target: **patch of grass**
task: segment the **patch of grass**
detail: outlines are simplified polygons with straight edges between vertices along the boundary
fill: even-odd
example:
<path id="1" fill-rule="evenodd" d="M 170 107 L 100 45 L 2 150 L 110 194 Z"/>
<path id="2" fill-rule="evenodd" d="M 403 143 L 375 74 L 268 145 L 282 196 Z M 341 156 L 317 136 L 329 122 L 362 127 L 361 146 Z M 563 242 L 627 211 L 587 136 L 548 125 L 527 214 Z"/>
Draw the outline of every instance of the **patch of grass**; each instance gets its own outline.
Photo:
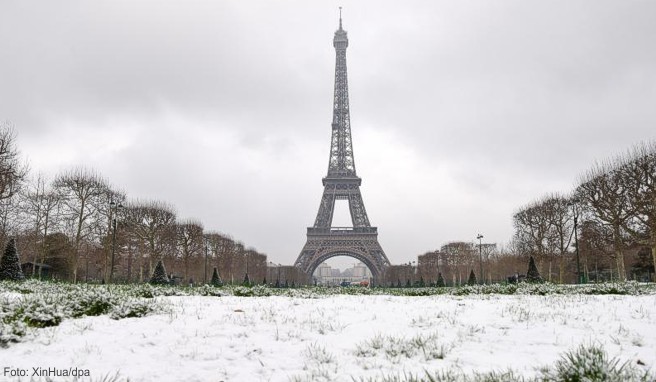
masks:
<path id="1" fill-rule="evenodd" d="M 298 382 L 313 382 L 317 381 L 327 382 L 337 380 L 341 380 L 339 378 L 337 358 L 331 353 L 326 350 L 325 347 L 315 343 L 307 346 L 307 347 L 304 353 L 307 361 L 304 368 L 304 374 L 291 377 L 289 381 Z"/>
<path id="2" fill-rule="evenodd" d="M 378 335 L 357 345 L 354 354 L 358 357 L 375 357 L 383 353 L 388 360 L 396 363 L 405 358 L 409 359 L 419 357 L 426 361 L 437 359 L 444 359 L 451 347 L 448 345 L 440 342 L 437 333 L 433 333 L 425 336 L 421 334 L 411 338 Z"/>
<path id="3" fill-rule="evenodd" d="M 93 288 L 90 288 L 83 292 L 74 293 L 67 295 L 67 307 L 70 311 L 71 317 L 96 316 L 108 313 L 117 303 L 117 297 L 104 291 Z"/>
<path id="4" fill-rule="evenodd" d="M 158 304 L 151 300 L 147 300 L 129 299 L 131 300 L 126 300 L 113 307 L 110 313 L 110 318 L 117 320 L 119 319 L 126 318 L 143 317 L 158 310 Z"/>
<path id="5" fill-rule="evenodd" d="M 22 337 L 25 336 L 27 329 L 27 325 L 21 321 L 14 321 L 9 323 L 5 323 L 0 321 L 0 348 L 5 348 L 11 343 L 19 342 Z"/>
<path id="6" fill-rule="evenodd" d="M 211 296 L 220 297 L 226 294 L 219 287 L 217 287 L 210 285 L 204 285 L 200 287 L 199 287 L 197 293 L 198 291 L 198 295 L 205 296 Z"/>
<path id="7" fill-rule="evenodd" d="M 44 296 L 40 295 L 35 295 L 28 299 L 24 299 L 15 311 L 17 320 L 21 320 L 31 327 L 40 328 L 55 326 L 60 325 L 58 324 L 69 315 L 62 303 L 61 299 L 48 295 Z"/>
<path id="8" fill-rule="evenodd" d="M 45 328 L 59 325 L 64 319 L 111 314 L 111 318 L 140 317 L 161 310 L 161 304 L 153 301 L 140 298 L 131 297 L 132 294 L 143 294 L 146 288 L 132 288 L 128 286 L 118 286 L 75 284 L 44 282 L 30 280 L 20 283 L 0 282 L 0 293 L 5 292 L 21 293 L 19 297 L 10 295 L 0 300 L 0 346 L 5 347 L 11 343 L 20 341 L 33 328 Z"/>
<path id="9" fill-rule="evenodd" d="M 566 353 L 553 365 L 545 367 L 541 370 L 542 376 L 538 379 L 541 381 L 561 381 L 565 382 L 602 381 L 606 382 L 653 381 L 654 376 L 650 376 L 647 372 L 639 369 L 627 361 L 622 364 L 618 358 L 609 358 L 607 354 L 601 346 L 595 345 L 581 345 L 576 349 Z"/>
<path id="10" fill-rule="evenodd" d="M 512 371 L 481 373 L 475 373 L 471 375 L 466 374 L 458 370 L 450 369 L 448 370 L 433 373 L 425 372 L 422 374 L 407 373 L 386 375 L 368 378 L 361 378 L 354 381 L 367 382 L 451 382 L 455 381 L 462 382 L 527 382 L 532 381 L 516 374 Z"/>
<path id="11" fill-rule="evenodd" d="M 271 296 L 272 292 L 271 293 L 271 288 L 264 286 L 259 285 L 251 287 L 240 286 L 236 287 L 232 290 L 233 296 L 252 297 L 262 297 Z"/>
<path id="12" fill-rule="evenodd" d="M 521 375 L 512 370 L 481 373 L 476 372 L 468 374 L 458 369 L 450 369 L 434 372 L 426 370 L 423 374 L 397 373 L 353 380 L 363 382 L 449 382 L 453 381 L 470 382 L 647 382 L 656 380 L 656 376 L 627 362 L 622 363 L 616 358 L 610 358 L 601 346 L 595 345 L 581 345 L 577 349 L 567 352 L 552 365 L 543 366 L 536 377 L 529 378 Z"/>
<path id="13" fill-rule="evenodd" d="M 324 346 L 321 346 L 315 343 L 308 345 L 305 351 L 305 355 L 308 359 L 310 361 L 317 364 L 331 364 L 336 362 L 335 356 L 327 351 Z"/>

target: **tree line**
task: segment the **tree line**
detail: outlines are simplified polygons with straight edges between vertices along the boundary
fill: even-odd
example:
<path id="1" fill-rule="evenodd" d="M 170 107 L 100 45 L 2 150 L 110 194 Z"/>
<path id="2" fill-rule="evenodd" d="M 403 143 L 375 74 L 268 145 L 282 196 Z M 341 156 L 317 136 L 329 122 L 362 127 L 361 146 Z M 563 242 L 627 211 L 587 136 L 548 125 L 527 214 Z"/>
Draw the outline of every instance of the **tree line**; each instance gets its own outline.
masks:
<path id="1" fill-rule="evenodd" d="M 567 273 L 574 273 L 577 281 L 623 280 L 630 279 L 647 280 L 653 276 L 656 261 L 656 141 L 635 146 L 625 154 L 594 165 L 580 177 L 575 188 L 566 195 L 554 194 L 548 195 L 519 209 L 513 216 L 515 231 L 515 244 L 521 253 L 533 255 L 547 279 L 565 282 Z"/>
<path id="2" fill-rule="evenodd" d="M 513 215 L 514 235 L 507 244 L 499 246 L 495 244 L 457 241 L 446 243 L 437 250 L 419 255 L 416 262 L 391 266 L 386 272 L 383 284 L 394 286 L 437 285 L 440 278 L 445 285 L 465 285 L 469 280 L 468 275 L 474 272 L 478 280 L 486 282 L 515 281 L 526 276 L 530 256 L 535 259 L 537 269 L 544 280 L 559 283 L 574 283 L 625 280 L 653 281 L 655 277 L 656 255 L 656 141 L 637 145 L 624 154 L 594 165 L 580 176 L 574 188 L 566 193 L 553 193 L 547 194 L 519 208 Z"/>
<path id="3" fill-rule="evenodd" d="M 27 277 L 53 278 L 75 282 L 143 282 L 149 280 L 158 261 L 162 260 L 168 272 L 179 282 L 208 282 L 215 267 L 224 282 L 242 283 L 247 273 L 250 280 L 259 283 L 267 276 L 267 256 L 223 233 L 206 229 L 199 220 L 179 218 L 174 206 L 163 201 L 129 199 L 125 192 L 117 188 L 96 171 L 83 168 L 73 168 L 59 174 L 51 181 L 40 175 L 33 177 L 16 144 L 16 134 L 11 124 L 4 122 L 0 124 L 0 241 L 3 247 L 10 237 L 15 239 Z"/>

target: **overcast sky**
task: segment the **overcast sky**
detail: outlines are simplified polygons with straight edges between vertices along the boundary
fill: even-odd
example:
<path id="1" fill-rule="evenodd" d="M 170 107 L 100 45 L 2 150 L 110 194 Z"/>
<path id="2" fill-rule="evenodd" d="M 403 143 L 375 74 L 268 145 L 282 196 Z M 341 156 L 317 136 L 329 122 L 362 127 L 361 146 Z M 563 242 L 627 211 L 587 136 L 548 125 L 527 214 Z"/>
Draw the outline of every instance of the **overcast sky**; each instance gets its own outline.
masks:
<path id="1" fill-rule="evenodd" d="M 352 1 L 164 1 L 160 0 L 54 1 L 1 0 L 0 5 L 0 120 L 10 120 L 16 127 L 19 145 L 34 171 L 51 176 L 79 164 L 97 170 L 132 198 L 164 200 L 175 205 L 180 218 L 199 218 L 207 228 L 224 232 L 268 255 L 271 261 L 293 264 L 305 241 L 306 227 L 313 224 L 323 189 L 321 179 L 327 172 L 331 128 L 334 67 L 333 35 L 338 23 L 338 6 L 344 6 L 343 23 L 350 39 L 347 55 L 354 154 L 366 209 L 372 224 L 379 227 L 379 239 L 392 264 L 406 262 L 453 239 L 471 241 L 481 232 L 485 242 L 507 242 L 512 236 L 512 214 L 517 208 L 547 193 L 571 191 L 579 175 L 596 161 L 611 157 L 639 142 L 656 138 L 656 2 L 652 1 Z"/>

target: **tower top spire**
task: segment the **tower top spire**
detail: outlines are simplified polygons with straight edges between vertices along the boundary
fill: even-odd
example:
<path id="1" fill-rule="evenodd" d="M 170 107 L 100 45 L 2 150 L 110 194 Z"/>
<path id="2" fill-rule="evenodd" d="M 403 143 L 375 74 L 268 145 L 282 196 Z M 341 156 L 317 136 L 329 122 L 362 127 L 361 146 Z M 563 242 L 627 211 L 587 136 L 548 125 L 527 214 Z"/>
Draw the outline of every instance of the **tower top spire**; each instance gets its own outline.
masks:
<path id="1" fill-rule="evenodd" d="M 335 35 L 333 40 L 333 44 L 336 49 L 343 49 L 345 50 L 348 45 L 348 41 L 347 32 L 343 29 L 342 24 L 342 8 L 340 5 L 339 10 L 339 30 L 335 31 Z"/>
<path id="2" fill-rule="evenodd" d="M 342 8 L 340 5 L 339 10 L 339 29 L 342 30 Z"/>

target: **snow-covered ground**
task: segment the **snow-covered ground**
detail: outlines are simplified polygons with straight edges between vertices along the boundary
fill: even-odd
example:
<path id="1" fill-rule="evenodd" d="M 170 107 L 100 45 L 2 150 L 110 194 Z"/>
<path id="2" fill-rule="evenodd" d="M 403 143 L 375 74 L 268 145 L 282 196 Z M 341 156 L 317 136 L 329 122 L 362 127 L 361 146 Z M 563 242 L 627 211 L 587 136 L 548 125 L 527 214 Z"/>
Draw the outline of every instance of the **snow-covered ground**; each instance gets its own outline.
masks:
<path id="1" fill-rule="evenodd" d="M 467 372 L 513 369 L 524 376 L 536 375 L 538 366 L 554 363 L 564 352 L 585 344 L 600 344 L 611 355 L 635 363 L 645 363 L 642 367 L 656 369 L 656 295 L 634 296 L 553 295 L 549 296 L 491 295 L 409 297 L 336 295 L 312 299 L 288 297 L 159 297 L 169 312 L 145 317 L 114 320 L 104 316 L 67 319 L 58 326 L 36 330 L 36 334 L 0 350 L 0 380 L 18 380 L 1 374 L 5 367 L 27 369 L 31 375 L 33 367 L 88 369 L 94 382 L 117 374 L 131 381 L 304 381 L 327 380 L 350 381 L 411 372 L 415 374 L 452 368 Z"/>

